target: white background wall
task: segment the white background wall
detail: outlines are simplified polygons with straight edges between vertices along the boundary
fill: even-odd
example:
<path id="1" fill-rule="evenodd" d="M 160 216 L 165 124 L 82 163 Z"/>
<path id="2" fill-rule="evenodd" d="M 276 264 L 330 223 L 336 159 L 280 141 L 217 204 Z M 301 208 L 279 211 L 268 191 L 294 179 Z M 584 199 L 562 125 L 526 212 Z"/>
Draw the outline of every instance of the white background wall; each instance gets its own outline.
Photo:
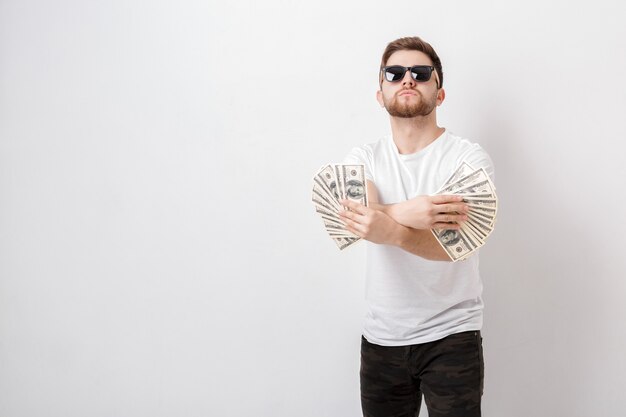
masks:
<path id="1" fill-rule="evenodd" d="M 626 384 L 626 271 L 624 210 L 626 77 L 626 17 L 618 1 L 456 1 L 398 2 L 362 1 L 296 3 L 283 1 L 84 1 L 0 0 L 0 416 L 87 416 L 359 416 L 359 342 L 363 313 L 364 244 L 341 254 L 326 236 L 310 202 L 310 177 L 321 164 L 341 160 L 351 147 L 376 140 L 390 129 L 387 116 L 374 99 L 380 55 L 388 42 L 400 36 L 419 35 L 433 44 L 443 61 L 447 99 L 439 111 L 440 125 L 480 143 L 494 159 L 501 207 L 498 226 L 480 256 L 484 283 L 486 379 L 483 413 L 489 417 L 625 416 L 623 389 Z"/>

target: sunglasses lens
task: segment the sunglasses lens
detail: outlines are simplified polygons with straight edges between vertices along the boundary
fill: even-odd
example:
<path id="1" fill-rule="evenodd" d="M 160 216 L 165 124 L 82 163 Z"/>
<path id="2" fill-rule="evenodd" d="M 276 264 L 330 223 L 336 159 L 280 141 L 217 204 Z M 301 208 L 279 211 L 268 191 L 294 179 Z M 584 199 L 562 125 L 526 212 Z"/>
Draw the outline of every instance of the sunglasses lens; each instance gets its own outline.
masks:
<path id="1" fill-rule="evenodd" d="M 415 66 L 411 68 L 411 72 L 413 77 L 416 81 L 424 82 L 429 80 L 432 72 L 430 67 L 424 66 Z"/>
<path id="2" fill-rule="evenodd" d="M 389 82 L 393 82 L 401 80 L 403 78 L 406 71 L 406 68 L 405 68 L 401 66 L 389 66 L 391 67 L 386 67 L 384 73 L 385 79 Z"/>

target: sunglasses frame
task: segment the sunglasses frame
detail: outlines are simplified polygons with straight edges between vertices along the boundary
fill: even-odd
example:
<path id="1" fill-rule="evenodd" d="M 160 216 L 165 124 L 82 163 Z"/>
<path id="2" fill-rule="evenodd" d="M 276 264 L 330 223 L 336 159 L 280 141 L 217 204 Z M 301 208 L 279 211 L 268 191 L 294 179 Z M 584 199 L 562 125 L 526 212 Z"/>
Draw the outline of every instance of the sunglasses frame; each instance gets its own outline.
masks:
<path id="1" fill-rule="evenodd" d="M 421 65 L 415 65 L 410 67 L 406 67 L 399 65 L 393 65 L 389 66 L 382 67 L 380 71 L 384 73 L 387 69 L 392 68 L 401 68 L 405 70 L 402 75 L 398 80 L 392 81 L 387 80 L 387 77 L 383 73 L 383 80 L 393 83 L 402 81 L 405 76 L 407 71 L 411 72 L 411 77 L 414 81 L 419 82 L 427 82 L 431 79 L 433 72 L 435 73 L 437 86 L 439 88 L 438 74 L 437 76 L 435 66 Z M 427 68 L 431 71 L 427 80 L 417 80 L 413 72 L 413 68 Z"/>

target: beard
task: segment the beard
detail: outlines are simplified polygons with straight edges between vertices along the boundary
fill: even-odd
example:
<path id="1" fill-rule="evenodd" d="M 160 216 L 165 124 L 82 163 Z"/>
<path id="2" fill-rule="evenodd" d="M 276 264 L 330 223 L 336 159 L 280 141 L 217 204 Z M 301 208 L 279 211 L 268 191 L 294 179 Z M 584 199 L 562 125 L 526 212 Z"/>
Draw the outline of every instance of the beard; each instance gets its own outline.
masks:
<path id="1" fill-rule="evenodd" d="M 436 106 L 436 102 L 437 96 L 435 95 L 429 100 L 424 99 L 420 92 L 414 90 L 417 94 L 418 101 L 415 103 L 403 102 L 405 103 L 400 102 L 401 99 L 396 95 L 390 100 L 385 100 L 383 96 L 384 105 L 390 116 L 402 118 L 411 118 L 419 116 L 426 116 L 431 113 Z M 398 94 L 402 92 L 401 90 Z"/>

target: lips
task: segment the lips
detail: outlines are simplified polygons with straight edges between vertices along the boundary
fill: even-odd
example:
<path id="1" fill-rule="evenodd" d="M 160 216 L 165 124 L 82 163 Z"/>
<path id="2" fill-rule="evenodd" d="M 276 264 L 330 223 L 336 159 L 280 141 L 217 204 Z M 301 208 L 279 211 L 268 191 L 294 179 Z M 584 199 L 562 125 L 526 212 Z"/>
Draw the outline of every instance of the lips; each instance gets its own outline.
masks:
<path id="1" fill-rule="evenodd" d="M 414 91 L 410 90 L 406 90 L 399 93 L 399 96 L 408 95 L 417 95 Z"/>

